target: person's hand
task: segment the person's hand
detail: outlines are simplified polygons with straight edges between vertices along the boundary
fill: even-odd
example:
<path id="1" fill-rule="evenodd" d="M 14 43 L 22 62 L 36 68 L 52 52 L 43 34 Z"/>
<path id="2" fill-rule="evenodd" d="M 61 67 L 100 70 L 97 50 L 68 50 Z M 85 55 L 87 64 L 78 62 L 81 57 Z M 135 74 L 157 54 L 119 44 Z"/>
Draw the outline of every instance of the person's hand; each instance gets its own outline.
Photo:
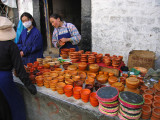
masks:
<path id="1" fill-rule="evenodd" d="M 37 94 L 37 90 L 35 86 L 36 85 L 31 84 L 31 85 L 25 87 L 28 89 L 30 93 L 34 95 Z"/>
<path id="2" fill-rule="evenodd" d="M 60 39 L 59 44 L 61 46 L 62 46 L 66 43 L 64 42 L 62 42 Z"/>
<path id="3" fill-rule="evenodd" d="M 21 57 L 25 56 L 24 55 L 23 51 L 20 51 L 20 52 Z"/>
<path id="4" fill-rule="evenodd" d="M 61 38 L 60 41 L 65 43 L 66 42 L 70 41 L 70 38 Z"/>

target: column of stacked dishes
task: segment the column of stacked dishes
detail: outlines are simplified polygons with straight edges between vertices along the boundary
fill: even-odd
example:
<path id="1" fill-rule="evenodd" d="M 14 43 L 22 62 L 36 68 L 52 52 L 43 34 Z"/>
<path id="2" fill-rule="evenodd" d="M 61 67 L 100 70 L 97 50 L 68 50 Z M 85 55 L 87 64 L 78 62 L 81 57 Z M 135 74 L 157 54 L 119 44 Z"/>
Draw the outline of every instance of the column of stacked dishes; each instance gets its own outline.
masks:
<path id="1" fill-rule="evenodd" d="M 159 120 L 160 118 L 160 89 L 159 89 L 160 87 L 160 81 L 159 79 L 159 83 L 154 83 L 153 87 L 150 88 L 146 86 L 145 85 L 141 86 L 141 92 L 143 95 L 144 100 L 144 104 L 142 108 L 142 119 L 150 119 L 151 117 L 151 120 Z M 157 87 L 158 85 L 159 87 Z"/>
<path id="2" fill-rule="evenodd" d="M 110 116 L 116 116 L 118 112 L 119 106 L 118 98 L 119 92 L 115 87 L 103 87 L 97 90 L 99 91 L 96 92 L 96 96 L 99 102 L 99 111 L 104 114 Z"/>
<path id="3" fill-rule="evenodd" d="M 129 120 L 133 119 L 134 120 L 138 120 L 141 116 L 141 110 L 144 103 L 144 100 L 142 96 L 138 94 L 132 92 L 126 91 L 122 91 L 124 92 L 120 92 L 119 97 L 120 106 L 119 110 L 118 115 L 121 120 L 125 120 L 128 119 L 126 120 L 130 119 Z"/>

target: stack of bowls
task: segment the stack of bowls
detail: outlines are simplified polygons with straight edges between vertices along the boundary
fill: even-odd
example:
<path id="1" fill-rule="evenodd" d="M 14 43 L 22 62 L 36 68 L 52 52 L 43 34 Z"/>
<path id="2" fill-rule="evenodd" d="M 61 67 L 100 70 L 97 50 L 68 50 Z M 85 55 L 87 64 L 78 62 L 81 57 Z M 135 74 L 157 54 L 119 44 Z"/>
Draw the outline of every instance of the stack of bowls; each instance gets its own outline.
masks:
<path id="1" fill-rule="evenodd" d="M 56 91 L 56 86 L 58 82 L 58 80 L 51 80 L 50 83 L 50 88 L 53 90 L 51 91 Z"/>
<path id="2" fill-rule="evenodd" d="M 83 102 L 87 103 L 89 101 L 90 93 L 91 93 L 90 89 L 82 89 L 81 92 L 81 98 Z"/>
<path id="3" fill-rule="evenodd" d="M 65 83 L 68 85 L 73 85 L 74 81 L 72 79 L 68 78 L 69 79 L 65 79 Z"/>
<path id="4" fill-rule="evenodd" d="M 118 82 L 118 78 L 115 76 L 110 76 L 108 79 L 109 84 L 112 85 L 114 83 Z M 110 74 L 110 73 L 109 72 L 109 74 Z"/>
<path id="5" fill-rule="evenodd" d="M 80 92 L 82 89 L 82 87 L 74 87 L 73 90 L 73 97 L 76 99 L 80 99 L 81 97 L 81 93 Z"/>
<path id="6" fill-rule="evenodd" d="M 132 92 L 126 91 L 122 91 L 124 92 L 120 92 L 119 97 L 120 107 L 118 115 L 120 119 L 139 119 L 141 117 L 141 113 L 142 107 L 144 103 L 144 100 L 142 96 L 138 94 Z"/>
<path id="7" fill-rule="evenodd" d="M 50 88 L 50 82 L 52 79 L 52 77 L 48 76 L 50 77 L 45 77 L 44 80 L 44 85 L 46 88 Z"/>
<path id="8" fill-rule="evenodd" d="M 119 93 L 117 89 L 113 87 L 103 87 L 97 90 L 99 91 L 96 92 L 96 96 L 99 102 L 99 111 L 104 114 L 110 116 L 116 116 L 118 112 L 119 104 L 118 99 L 118 95 Z"/>
<path id="9" fill-rule="evenodd" d="M 140 90 L 138 89 L 140 81 L 138 81 L 140 80 L 135 77 L 130 77 L 126 79 L 126 86 L 127 86 L 124 90 L 124 91 L 128 91 L 133 92 L 139 94 L 140 94 Z"/>
<path id="10" fill-rule="evenodd" d="M 78 74 L 79 75 L 81 80 L 84 82 L 86 78 L 86 73 L 81 71 L 79 71 Z"/>
<path id="11" fill-rule="evenodd" d="M 81 54 L 81 58 L 80 61 L 83 62 L 87 63 L 88 59 L 88 54 Z"/>
<path id="12" fill-rule="evenodd" d="M 83 71 L 86 70 L 87 66 L 87 63 L 83 62 L 80 62 L 78 65 L 79 70 Z"/>
<path id="13" fill-rule="evenodd" d="M 116 82 L 111 85 L 111 86 L 117 88 L 119 92 L 125 91 L 124 90 L 124 86 L 122 82 Z"/>
<path id="14" fill-rule="evenodd" d="M 74 87 L 83 87 L 83 81 L 79 80 L 75 81 L 74 82 Z"/>
<path id="15" fill-rule="evenodd" d="M 73 63 L 74 63 L 80 60 L 80 58 L 81 54 L 77 52 L 71 52 L 70 51 L 69 56 Z"/>
<path id="16" fill-rule="evenodd" d="M 56 88 L 57 92 L 60 94 L 64 94 L 64 86 L 67 85 L 63 82 L 58 82 Z"/>
<path id="17" fill-rule="evenodd" d="M 102 62 L 102 60 L 103 54 L 99 54 L 97 55 L 96 56 L 96 63 L 98 63 Z"/>
<path id="18" fill-rule="evenodd" d="M 99 65 L 97 64 L 90 64 L 89 67 L 89 71 L 95 73 L 97 73 L 99 70 Z"/>
<path id="19" fill-rule="evenodd" d="M 98 106 L 99 104 L 98 99 L 96 97 L 96 92 L 92 92 L 90 95 L 90 104 L 94 107 Z"/>
<path id="20" fill-rule="evenodd" d="M 37 86 L 42 87 L 44 83 L 43 80 L 44 80 L 43 76 L 39 75 L 41 76 L 36 76 L 35 78 Z"/>
<path id="21" fill-rule="evenodd" d="M 71 97 L 73 93 L 73 86 L 71 85 L 65 85 L 64 90 L 65 94 L 67 97 Z"/>
<path id="22" fill-rule="evenodd" d="M 90 54 L 88 57 L 88 63 L 90 64 L 94 64 L 96 59 L 97 58 L 93 55 L 95 54 Z"/>

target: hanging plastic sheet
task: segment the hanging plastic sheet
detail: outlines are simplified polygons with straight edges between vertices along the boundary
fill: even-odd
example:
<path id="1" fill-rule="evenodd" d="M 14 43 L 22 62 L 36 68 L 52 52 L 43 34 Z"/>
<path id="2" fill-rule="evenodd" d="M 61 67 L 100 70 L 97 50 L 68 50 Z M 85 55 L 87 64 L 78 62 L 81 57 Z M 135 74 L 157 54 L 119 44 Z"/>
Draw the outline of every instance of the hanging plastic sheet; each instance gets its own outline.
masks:
<path id="1" fill-rule="evenodd" d="M 24 27 L 22 21 L 20 19 L 17 27 L 17 31 L 16 34 L 15 43 L 17 43 L 21 34 L 21 32 L 24 31 L 22 30 L 26 28 Z"/>
<path id="2" fill-rule="evenodd" d="M 1 2 L 7 6 L 11 7 L 12 8 L 17 8 L 16 0 L 1 0 Z"/>

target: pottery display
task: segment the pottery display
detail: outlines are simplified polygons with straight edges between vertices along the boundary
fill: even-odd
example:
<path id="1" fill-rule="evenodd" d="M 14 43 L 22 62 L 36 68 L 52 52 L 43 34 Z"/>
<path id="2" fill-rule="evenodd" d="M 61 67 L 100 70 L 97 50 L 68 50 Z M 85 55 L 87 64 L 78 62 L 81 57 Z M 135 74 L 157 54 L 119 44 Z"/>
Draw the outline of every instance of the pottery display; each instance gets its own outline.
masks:
<path id="1" fill-rule="evenodd" d="M 87 63 L 83 62 L 79 63 L 78 62 L 78 66 L 79 70 L 83 70 L 81 71 L 86 70 L 87 66 Z"/>
<path id="2" fill-rule="evenodd" d="M 107 82 L 108 78 L 109 77 L 103 74 L 99 74 L 99 76 L 98 74 L 96 78 L 98 82 L 103 84 Z"/>
<path id="3" fill-rule="evenodd" d="M 114 76 L 112 76 L 108 78 L 108 81 L 110 85 L 111 85 L 116 82 L 118 82 L 118 78 Z"/>
<path id="4" fill-rule="evenodd" d="M 99 68 L 99 65 L 95 64 L 90 64 L 89 67 L 89 71 L 94 72 L 94 73 L 98 72 Z"/>

